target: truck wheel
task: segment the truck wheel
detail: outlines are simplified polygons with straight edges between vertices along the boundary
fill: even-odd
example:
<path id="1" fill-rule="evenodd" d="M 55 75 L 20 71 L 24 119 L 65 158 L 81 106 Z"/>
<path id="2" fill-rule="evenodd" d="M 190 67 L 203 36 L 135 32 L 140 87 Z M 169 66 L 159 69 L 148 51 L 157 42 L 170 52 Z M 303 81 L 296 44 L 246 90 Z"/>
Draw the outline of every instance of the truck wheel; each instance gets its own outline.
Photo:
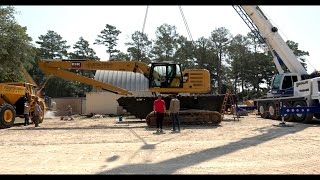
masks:
<path id="1" fill-rule="evenodd" d="M 276 108 L 274 103 L 269 103 L 268 106 L 269 116 L 270 118 L 276 120 L 274 119 L 279 119 L 280 118 L 279 114 L 276 114 Z"/>
<path id="2" fill-rule="evenodd" d="M 266 111 L 267 109 L 266 105 L 264 103 L 260 103 L 262 104 L 259 104 L 258 110 L 259 108 L 260 115 L 262 118 L 267 119 L 269 116 L 269 112 Z"/>
<path id="3" fill-rule="evenodd" d="M 10 128 L 14 123 L 16 115 L 16 112 L 13 106 L 9 104 L 5 104 L 4 106 L 0 107 L 0 127 L 3 128 Z"/>
<path id="4" fill-rule="evenodd" d="M 313 113 L 310 113 L 306 114 L 293 114 L 294 118 L 297 122 L 310 123 L 312 120 L 314 115 Z M 305 107 L 307 106 L 306 102 L 302 101 L 296 101 L 293 106 L 296 107 Z"/>
<path id="5" fill-rule="evenodd" d="M 294 121 L 294 118 L 292 114 L 284 114 L 284 120 L 288 122 Z M 291 104 L 288 102 L 283 102 L 283 107 L 291 107 Z"/>

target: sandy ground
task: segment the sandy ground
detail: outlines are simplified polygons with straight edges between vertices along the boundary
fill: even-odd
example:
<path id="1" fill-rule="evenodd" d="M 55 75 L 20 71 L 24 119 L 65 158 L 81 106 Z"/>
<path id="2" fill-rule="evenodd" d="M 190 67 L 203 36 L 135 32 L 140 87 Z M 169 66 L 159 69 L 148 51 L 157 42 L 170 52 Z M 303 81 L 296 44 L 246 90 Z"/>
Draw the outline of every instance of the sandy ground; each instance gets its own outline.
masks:
<path id="1" fill-rule="evenodd" d="M 123 118 L 123 124 L 118 124 L 118 118 L 112 117 L 94 119 L 79 117 L 72 121 L 62 121 L 58 118 L 46 119 L 37 129 L 33 125 L 25 126 L 19 124 L 7 129 L 0 129 L 1 144 L 0 153 L 0 174 L 320 174 L 319 144 L 320 140 L 320 123 L 306 124 L 289 123 L 294 127 L 274 127 L 281 121 L 266 120 L 254 115 L 244 116 L 239 122 L 227 117 L 219 126 L 183 126 L 181 133 L 172 134 L 170 126 L 164 129 L 166 133 L 161 135 L 153 134 L 155 128 L 148 128 L 143 120 Z"/>

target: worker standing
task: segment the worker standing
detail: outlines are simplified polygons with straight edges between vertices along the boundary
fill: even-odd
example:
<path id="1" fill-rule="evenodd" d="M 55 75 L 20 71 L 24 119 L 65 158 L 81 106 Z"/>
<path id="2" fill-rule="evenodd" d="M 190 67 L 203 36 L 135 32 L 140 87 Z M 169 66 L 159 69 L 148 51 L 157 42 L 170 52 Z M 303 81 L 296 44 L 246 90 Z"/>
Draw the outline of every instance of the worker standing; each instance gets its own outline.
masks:
<path id="1" fill-rule="evenodd" d="M 39 104 L 38 104 L 39 102 L 37 97 L 35 98 L 35 102 L 34 117 L 34 121 L 35 127 L 38 127 L 39 126 L 40 116 L 42 113 L 43 112 Z"/>
<path id="2" fill-rule="evenodd" d="M 68 109 L 68 117 L 71 119 L 69 120 L 74 120 L 72 116 L 72 108 L 69 104 L 67 111 Z"/>
<path id="3" fill-rule="evenodd" d="M 28 101 L 28 98 L 25 98 L 24 109 L 24 117 L 25 119 L 24 126 L 29 125 L 29 117 L 30 105 Z"/>
<path id="4" fill-rule="evenodd" d="M 175 94 L 173 94 L 172 93 L 171 98 L 169 109 L 169 112 L 172 119 L 173 128 L 173 132 L 176 132 L 176 125 L 178 129 L 178 132 L 180 132 L 180 120 L 178 116 L 178 115 L 180 108 L 180 102 L 177 98 Z"/>
<path id="5" fill-rule="evenodd" d="M 162 126 L 164 117 L 165 110 L 166 112 L 165 102 L 162 98 L 161 94 L 159 94 L 157 99 L 154 102 L 154 108 L 153 108 L 155 113 L 156 113 L 157 130 L 156 133 L 164 133 L 163 130 Z"/>

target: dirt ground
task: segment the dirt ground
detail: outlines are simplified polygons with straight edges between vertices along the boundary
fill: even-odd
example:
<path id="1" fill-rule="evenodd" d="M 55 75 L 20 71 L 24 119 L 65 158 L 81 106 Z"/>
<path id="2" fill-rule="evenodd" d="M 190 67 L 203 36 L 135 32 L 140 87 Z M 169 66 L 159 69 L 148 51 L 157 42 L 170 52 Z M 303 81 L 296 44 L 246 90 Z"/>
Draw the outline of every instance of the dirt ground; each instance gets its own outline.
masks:
<path id="1" fill-rule="evenodd" d="M 320 123 L 306 124 L 290 123 L 294 127 L 276 127 L 281 121 L 266 120 L 254 115 L 244 116 L 238 122 L 227 116 L 219 126 L 183 126 L 181 133 L 171 134 L 171 127 L 165 127 L 165 134 L 157 135 L 153 133 L 156 129 L 147 127 L 145 121 L 123 117 L 123 123 L 119 125 L 117 117 L 110 117 L 93 119 L 81 117 L 77 117 L 72 121 L 62 121 L 58 118 L 46 119 L 37 129 L 33 125 L 25 126 L 19 123 L 8 129 L 0 129 L 1 144 L 0 153 L 0 174 L 320 174 L 319 144 L 320 140 Z"/>

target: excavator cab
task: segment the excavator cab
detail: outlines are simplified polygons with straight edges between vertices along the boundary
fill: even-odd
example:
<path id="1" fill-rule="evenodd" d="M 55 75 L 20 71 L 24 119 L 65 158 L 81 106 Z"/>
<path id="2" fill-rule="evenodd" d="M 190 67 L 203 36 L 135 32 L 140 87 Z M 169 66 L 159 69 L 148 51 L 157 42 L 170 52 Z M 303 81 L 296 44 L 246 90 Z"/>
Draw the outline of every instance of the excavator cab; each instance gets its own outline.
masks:
<path id="1" fill-rule="evenodd" d="M 150 88 L 182 88 L 183 86 L 181 66 L 180 64 L 176 64 L 171 62 L 163 62 L 159 63 L 152 63 L 151 65 L 151 69 L 149 85 Z"/>

